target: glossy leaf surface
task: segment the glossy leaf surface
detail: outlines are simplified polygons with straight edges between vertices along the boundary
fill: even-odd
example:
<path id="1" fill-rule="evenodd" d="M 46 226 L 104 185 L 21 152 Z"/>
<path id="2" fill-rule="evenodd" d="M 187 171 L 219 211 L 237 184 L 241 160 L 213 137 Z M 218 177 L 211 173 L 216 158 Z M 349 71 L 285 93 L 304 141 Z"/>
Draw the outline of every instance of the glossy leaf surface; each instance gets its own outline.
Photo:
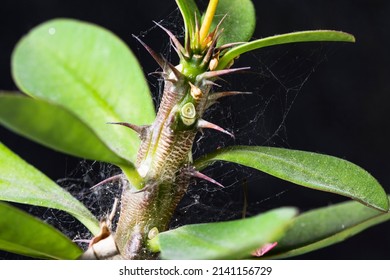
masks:
<path id="1" fill-rule="evenodd" d="M 7 251 L 36 258 L 47 259 L 75 259 L 79 257 L 82 252 L 82 250 L 63 234 L 51 226 L 22 211 L 5 203 L 0 202 L 0 250 Z"/>
<path id="2" fill-rule="evenodd" d="M 388 211 L 389 207 L 389 202 L 386 193 L 376 179 L 372 177 L 369 173 L 358 166 L 348 161 L 331 156 L 301 151 L 270 147 L 234 146 L 232 147 L 218 150 L 197 160 L 194 165 L 199 169 L 202 169 L 216 161 L 228 161 L 254 168 L 284 180 L 292 182 L 296 184 L 315 189 L 334 193 L 346 196 L 359 201 L 366 205 L 376 208 L 383 211 Z"/>
<path id="3" fill-rule="evenodd" d="M 75 217 L 87 227 L 93 234 L 97 234 L 99 230 L 98 222 L 94 216 L 86 209 L 84 205 L 75 198 L 69 193 L 32 166 L 27 163 L 11 151 L 0 142 L 0 200 L 20 203 L 58 209 L 67 212 Z"/>
<path id="4" fill-rule="evenodd" d="M 256 23 L 256 16 L 254 6 L 251 0 L 220 0 L 218 4 L 216 13 L 214 18 L 213 23 L 211 30 L 213 30 L 222 19 L 226 14 L 226 16 L 221 25 L 221 30 L 223 27 L 223 32 L 218 42 L 218 45 L 222 45 L 235 42 L 247 42 L 251 37 L 255 29 Z"/>
<path id="5" fill-rule="evenodd" d="M 238 259 L 250 256 L 252 252 L 266 244 L 277 240 L 283 233 L 297 212 L 294 208 L 279 208 L 254 217 L 233 221 L 204 224 L 187 225 L 182 227 L 159 234 L 158 237 L 162 259 Z"/>
<path id="6" fill-rule="evenodd" d="M 272 36 L 252 41 L 238 46 L 233 48 L 226 52 L 219 62 L 218 69 L 224 69 L 232 61 L 238 56 L 247 52 L 266 47 L 290 43 L 313 42 L 327 41 L 348 42 L 355 42 L 354 36 L 350 34 L 342 32 L 330 30 L 314 30 L 312 31 L 306 31 L 296 32 L 279 35 Z"/>
<path id="7" fill-rule="evenodd" d="M 95 132 L 76 116 L 63 107 L 41 100 L 31 98 L 16 94 L 11 94 L 0 94 L 0 123 L 15 132 L 23 136 L 56 150 L 76 156 L 88 159 L 108 162 L 119 165 L 129 164 L 117 155 L 104 143 L 98 137 Z"/>
<path id="8" fill-rule="evenodd" d="M 279 241 L 277 247 L 264 257 L 269 258 L 284 258 L 296 256 L 328 246 L 342 241 L 374 225 L 390 220 L 390 213 L 384 213 L 379 211 L 362 205 L 354 201 L 350 201 L 331 206 L 309 211 L 295 218 L 293 223 L 284 236 Z M 372 246 L 379 246 L 373 239 Z"/>
<path id="9" fill-rule="evenodd" d="M 74 20 L 64 19 L 55 19 L 42 24 L 33 29 L 19 42 L 13 54 L 12 61 L 12 69 L 14 78 L 20 89 L 32 97 L 45 100 L 64 107 L 80 119 L 113 151 L 118 155 L 130 161 L 134 161 L 140 141 L 136 133 L 123 127 L 107 124 L 107 122 L 127 122 L 139 125 L 149 124 L 153 121 L 155 114 L 148 87 L 140 67 L 134 56 L 124 43 L 109 31 L 95 25 Z"/>

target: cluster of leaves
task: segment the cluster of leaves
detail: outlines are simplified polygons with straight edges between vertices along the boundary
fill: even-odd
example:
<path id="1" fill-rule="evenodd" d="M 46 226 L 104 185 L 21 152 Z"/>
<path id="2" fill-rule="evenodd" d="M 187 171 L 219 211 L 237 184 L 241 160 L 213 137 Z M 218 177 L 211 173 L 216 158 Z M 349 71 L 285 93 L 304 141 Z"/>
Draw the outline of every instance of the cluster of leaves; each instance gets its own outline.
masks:
<path id="1" fill-rule="evenodd" d="M 53 149 L 78 157 L 111 163 L 120 167 L 130 181 L 137 182 L 139 178 L 134 166 L 134 161 L 139 144 L 138 136 L 133 132 L 105 123 L 126 121 L 138 125 L 150 124 L 155 116 L 151 95 L 141 69 L 135 57 L 123 42 L 109 31 L 95 25 L 71 19 L 57 19 L 42 24 L 35 28 L 18 43 L 12 56 L 12 72 L 16 83 L 23 93 L 0 92 L 0 123 L 14 132 Z M 216 161 L 227 161 L 248 166 L 302 186 L 343 195 L 356 200 L 315 210 L 299 215 L 295 208 L 280 208 L 244 220 L 185 226 L 158 234 L 151 244 L 152 248 L 161 252 L 161 257 L 167 259 L 191 258 L 196 259 L 249 258 L 254 250 L 271 242 L 278 241 L 278 246 L 268 254 L 266 258 L 282 258 L 298 255 L 339 242 L 373 225 L 390 219 L 388 197 L 377 181 L 368 173 L 354 164 L 334 157 L 307 152 L 268 147 L 236 146 L 219 150 L 198 159 L 194 164 L 199 171 Z M 99 232 L 98 221 L 83 205 L 63 189 L 0 143 L 0 200 L 53 208 L 65 211 L 74 216 L 94 234 Z M 76 259 L 82 252 L 72 241 L 52 227 L 6 203 L 0 202 L 0 249 L 37 258 Z M 249 51 L 280 44 L 315 41 L 354 41 L 353 35 L 332 31 L 304 31 L 269 37 L 242 44 L 229 49 L 219 61 L 218 68 L 223 69 L 238 56 Z M 223 0 L 218 5 L 217 15 L 229 15 L 223 23 L 225 31 L 220 43 L 226 43 L 247 41 L 252 35 L 255 24 L 255 12 L 250 0 L 231 1 Z M 187 30 L 195 24 L 193 14 L 199 14 L 197 6 L 192 0 L 177 0 Z M 238 4 L 241 13 L 233 13 Z M 220 20 L 216 16 L 214 25 Z"/>

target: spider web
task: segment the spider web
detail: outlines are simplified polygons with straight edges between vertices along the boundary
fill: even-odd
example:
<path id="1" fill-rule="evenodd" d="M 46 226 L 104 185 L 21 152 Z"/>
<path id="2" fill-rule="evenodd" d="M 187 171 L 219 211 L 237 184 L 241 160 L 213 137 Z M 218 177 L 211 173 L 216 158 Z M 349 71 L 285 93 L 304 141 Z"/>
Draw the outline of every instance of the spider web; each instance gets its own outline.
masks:
<path id="1" fill-rule="evenodd" d="M 221 88 L 214 88 L 215 91 L 236 90 L 252 93 L 222 99 L 206 111 L 204 118 L 234 133 L 235 139 L 215 131 L 206 130 L 198 134 L 193 147 L 194 159 L 222 147 L 237 145 L 289 147 L 287 122 L 289 113 L 300 93 L 305 90 L 305 84 L 316 69 L 333 51 L 330 45 L 323 43 L 277 46 L 260 50 L 243 55 L 236 63 L 236 67 L 251 66 L 250 70 L 243 73 L 226 76 L 220 83 Z M 229 163 L 218 162 L 202 171 L 225 186 L 224 188 L 199 180 L 194 180 L 185 196 L 179 205 L 171 223 L 172 228 L 187 224 L 229 220 L 254 215 L 267 210 L 288 204 L 297 205 L 295 192 L 300 188 L 273 178 L 259 171 Z M 114 182 L 92 189 L 94 185 L 107 178 L 120 173 L 120 169 L 112 165 L 84 160 L 64 178 L 56 181 L 81 201 L 99 219 L 104 219 L 111 210 L 115 199 L 120 197 L 121 189 L 120 183 Z M 42 218 L 76 241 L 85 249 L 89 245 L 84 241 L 93 238 L 82 224 L 68 214 L 58 210 L 30 206 L 27 211 Z M 169 42 L 168 36 L 156 25 L 152 24 L 150 28 L 136 35 L 174 64 L 178 64 L 178 59 Z M 170 30 L 183 42 L 184 32 L 180 11 L 176 9 L 162 20 L 158 22 Z M 142 64 L 146 74 L 160 70 L 140 45 L 133 50 L 140 61 L 147 61 Z M 162 96 L 163 80 L 157 77 L 146 75 L 157 108 Z"/>
<path id="2" fill-rule="evenodd" d="M 273 146 L 289 148 L 288 133 L 286 122 L 290 111 L 296 99 L 315 70 L 333 51 L 330 45 L 325 43 L 278 46 L 264 49 L 244 55 L 236 64 L 237 67 L 250 66 L 250 70 L 240 74 L 230 75 L 220 82 L 222 88 L 215 88 L 215 91 L 238 90 L 253 93 L 249 95 L 241 95 L 222 99 L 205 113 L 204 118 L 225 128 L 235 134 L 235 140 L 218 132 L 206 130 L 198 134 L 193 147 L 194 159 L 218 148 L 234 145 L 250 145 Z M 299 188 L 271 177 L 259 171 L 229 163 L 217 163 L 203 171 L 208 175 L 224 185 L 223 189 L 204 181 L 194 180 L 187 193 L 178 207 L 172 222 L 172 227 L 193 223 L 227 220 L 253 215 L 266 210 L 291 203 L 290 194 Z M 178 63 L 178 59 L 169 42 L 168 36 L 156 25 L 152 25 L 149 29 L 136 34 L 156 51 L 162 54 L 174 64 Z M 182 42 L 184 39 L 184 30 L 179 10 L 177 9 L 158 23 L 171 30 Z M 163 88 L 163 80 L 149 75 L 147 76 L 155 104 L 157 109 L 162 96 Z M 140 45 L 134 51 L 141 61 L 149 60 L 149 64 L 143 64 L 145 74 L 154 72 L 159 70 L 154 62 Z M 102 207 L 100 201 L 96 207 Z M 105 206 L 107 212 L 109 207 Z"/>
<path id="3" fill-rule="evenodd" d="M 222 88 L 217 90 L 238 90 L 253 93 L 249 95 L 243 95 L 225 98 L 208 110 L 205 115 L 205 119 L 217 124 L 234 133 L 235 140 L 214 131 L 205 131 L 203 135 L 199 135 L 194 145 L 194 158 L 222 147 L 237 145 L 289 147 L 287 121 L 289 113 L 307 81 L 318 66 L 327 56 L 330 49 L 324 44 L 314 46 L 280 46 L 255 52 L 247 55 L 237 63 L 236 67 L 251 66 L 251 71 L 226 77 L 227 82 L 222 82 Z M 190 188 L 187 195 L 183 200 L 178 210 L 180 218 L 176 218 L 173 224 L 178 225 L 189 223 L 236 219 L 245 216 L 250 216 L 274 208 L 288 204 L 297 205 L 288 196 L 297 197 L 292 193 L 301 188 L 274 178 L 256 170 L 229 163 L 220 162 L 206 169 L 204 173 L 226 186 L 222 189 L 207 182 L 196 181 Z"/>

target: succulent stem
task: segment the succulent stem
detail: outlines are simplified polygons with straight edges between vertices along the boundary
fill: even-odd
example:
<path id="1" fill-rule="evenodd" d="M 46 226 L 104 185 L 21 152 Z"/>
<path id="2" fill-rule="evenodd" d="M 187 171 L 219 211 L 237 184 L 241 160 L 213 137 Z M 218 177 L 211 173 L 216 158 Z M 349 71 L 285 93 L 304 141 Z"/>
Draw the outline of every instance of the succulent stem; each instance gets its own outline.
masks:
<path id="1" fill-rule="evenodd" d="M 152 230 L 159 232 L 167 230 L 175 209 L 185 193 L 192 177 L 200 178 L 222 187 L 220 183 L 197 171 L 192 166 L 192 146 L 199 129 L 206 128 L 215 129 L 234 137 L 232 133 L 216 125 L 202 119 L 205 110 L 217 98 L 235 93 L 221 93 L 213 98 L 209 99 L 209 95 L 215 80 L 220 76 L 248 69 L 248 68 L 225 69 L 215 70 L 218 63 L 220 51 L 216 49 L 218 39 L 222 31 L 217 28 L 210 34 L 210 29 L 219 0 L 210 0 L 204 19 L 200 28 L 195 17 L 195 30 L 192 34 L 191 42 L 196 42 L 189 51 L 183 47 L 174 35 L 168 30 L 160 26 L 169 36 L 174 47 L 178 52 L 180 59 L 180 64 L 175 67 L 159 54 L 155 52 L 138 38 L 136 37 L 161 67 L 164 80 L 164 93 L 155 120 L 150 126 L 139 126 L 123 122 L 115 123 L 132 129 L 140 135 L 141 143 L 138 153 L 135 168 L 122 168 L 129 181 L 123 188 L 121 200 L 121 210 L 114 238 L 118 254 L 111 258 L 134 259 L 142 259 L 157 258 L 155 245 L 150 251 L 150 241 L 153 237 Z"/>

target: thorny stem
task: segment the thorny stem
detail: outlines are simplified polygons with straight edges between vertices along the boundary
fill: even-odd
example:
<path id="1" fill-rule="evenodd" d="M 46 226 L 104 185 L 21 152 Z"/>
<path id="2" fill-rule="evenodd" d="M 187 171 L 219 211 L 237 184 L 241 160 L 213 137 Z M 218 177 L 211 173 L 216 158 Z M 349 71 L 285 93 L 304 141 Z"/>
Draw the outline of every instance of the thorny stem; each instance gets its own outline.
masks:
<path id="1" fill-rule="evenodd" d="M 248 68 L 219 70 L 213 71 L 218 63 L 220 52 L 216 49 L 217 41 L 220 35 L 219 26 L 211 32 L 209 31 L 219 0 L 211 0 L 201 27 L 190 35 L 200 38 L 195 49 L 191 49 L 189 40 L 184 48 L 170 31 L 166 30 L 179 54 L 183 54 L 179 65 L 175 67 L 171 65 L 162 57 L 141 42 L 156 61 L 163 69 L 164 87 L 163 97 L 158 110 L 156 118 L 151 125 L 138 127 L 132 124 L 118 123 L 134 130 L 140 135 L 141 143 L 137 156 L 136 169 L 139 179 L 124 185 L 121 200 L 121 211 L 114 238 L 106 238 L 114 248 L 117 253 L 109 256 L 105 253 L 101 254 L 104 258 L 135 259 L 146 259 L 155 258 L 159 255 L 148 248 L 148 234 L 152 230 L 160 232 L 167 230 L 171 219 L 178 204 L 187 190 L 191 177 L 196 177 L 204 179 L 221 186 L 218 182 L 198 172 L 192 165 L 192 146 L 196 135 L 199 129 L 208 128 L 215 129 L 233 136 L 232 134 L 216 125 L 202 119 L 204 111 L 215 102 L 218 97 L 229 95 L 225 93 L 209 95 L 212 85 L 219 76 L 243 70 Z M 92 245 L 93 254 L 97 259 L 101 256 Z M 135 173 L 132 169 L 126 171 Z M 139 191 L 141 184 L 143 188 Z"/>
<path id="2" fill-rule="evenodd" d="M 154 259 L 158 255 L 148 250 L 147 245 L 149 232 L 153 229 L 160 231 L 168 230 L 168 226 L 175 209 L 185 192 L 188 182 L 176 182 L 176 185 L 167 185 L 165 184 L 153 185 L 140 192 L 135 192 L 128 186 L 123 190 L 122 197 L 122 206 L 120 218 L 115 235 L 115 239 L 116 245 L 120 253 L 120 258 L 129 259 Z"/>

